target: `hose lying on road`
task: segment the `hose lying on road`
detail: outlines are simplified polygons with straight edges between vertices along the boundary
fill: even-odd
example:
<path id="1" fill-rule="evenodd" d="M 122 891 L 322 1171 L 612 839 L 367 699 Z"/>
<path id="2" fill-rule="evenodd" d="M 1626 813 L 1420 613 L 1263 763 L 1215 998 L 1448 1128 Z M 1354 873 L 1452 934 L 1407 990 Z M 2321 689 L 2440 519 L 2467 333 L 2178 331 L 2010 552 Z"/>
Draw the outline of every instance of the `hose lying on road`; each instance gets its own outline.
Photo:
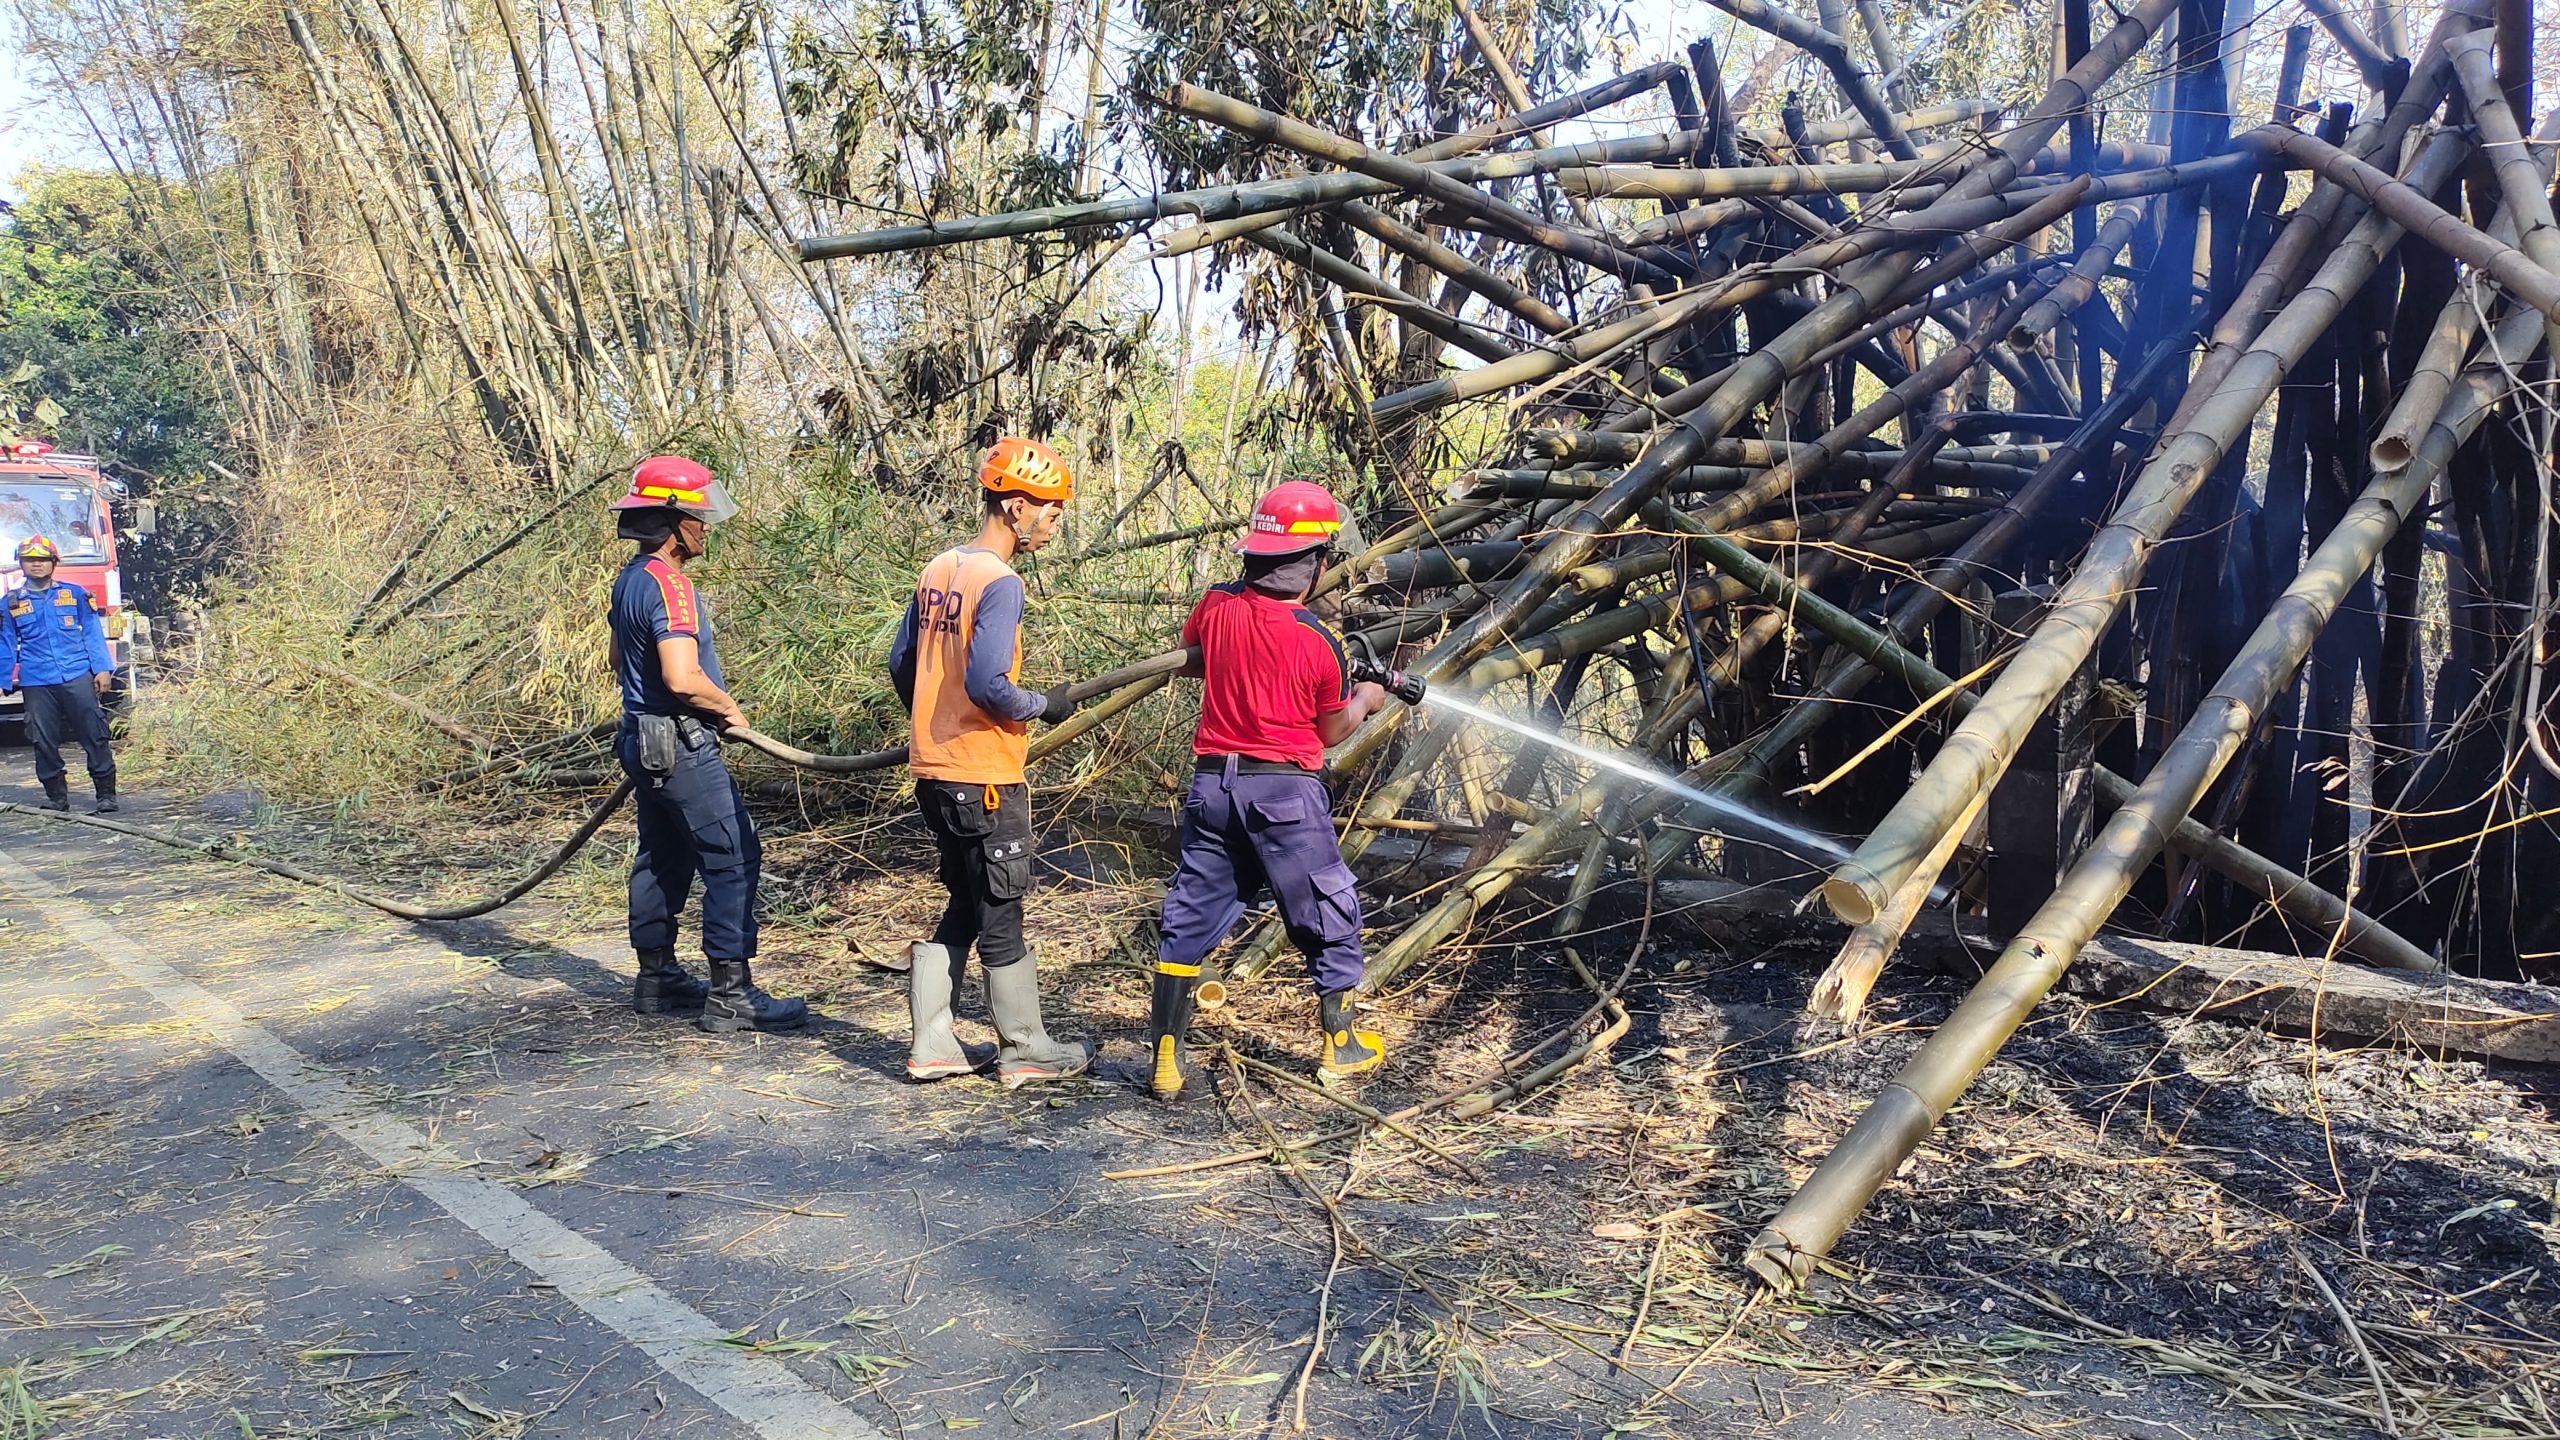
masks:
<path id="1" fill-rule="evenodd" d="M 232 861 L 322 889 L 403 919 L 425 922 L 450 922 L 476 918 L 513 903 L 555 875 L 592 838 L 632 792 L 634 783 L 626 777 L 590 814 L 575 833 L 540 866 L 502 893 L 470 902 L 443 906 L 427 906 L 365 890 L 288 862 L 238 851 L 226 840 L 199 842 L 149 827 L 97 816 L 70 814 L 11 802 L 0 802 L 0 813 L 18 813 L 54 822 L 84 825 L 147 840 L 208 858 Z"/>
<path id="2" fill-rule="evenodd" d="M 231 861 L 324 890 L 399 918 L 417 922 L 454 922 L 486 915 L 517 901 L 557 874 L 599 831 L 636 788 L 627 776 L 594 808 L 577 830 L 544 862 L 503 892 L 458 904 L 429 905 L 372 892 L 291 863 L 240 851 L 226 840 L 194 841 L 162 830 L 99 816 L 81 815 L 0 801 L 0 814 L 22 814 L 53 822 L 84 825 L 149 841 L 206 858 Z M 1115 691 L 1123 692 L 1048 730 L 1029 748 L 1034 759 L 1050 753 L 1162 687 L 1196 652 L 1178 649 L 1076 684 L 1067 693 L 1080 704 Z M 856 773 L 905 763 L 906 747 L 860 755 L 823 755 L 792 747 L 743 726 L 724 733 L 788 763 L 823 773 Z"/>

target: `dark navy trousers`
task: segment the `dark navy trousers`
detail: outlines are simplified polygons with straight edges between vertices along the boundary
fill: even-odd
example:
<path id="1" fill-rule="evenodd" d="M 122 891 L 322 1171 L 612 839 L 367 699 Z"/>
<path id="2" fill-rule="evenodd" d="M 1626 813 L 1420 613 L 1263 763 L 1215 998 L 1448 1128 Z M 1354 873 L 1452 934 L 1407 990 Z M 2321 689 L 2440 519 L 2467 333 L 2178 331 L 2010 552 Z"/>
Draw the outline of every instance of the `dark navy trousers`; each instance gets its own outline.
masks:
<path id="1" fill-rule="evenodd" d="M 671 948 L 677 939 L 677 917 L 687 903 L 697 874 L 702 884 L 702 941 L 706 959 L 751 960 L 759 948 L 755 906 L 761 863 L 761 844 L 740 792 L 707 728 L 700 746 L 680 746 L 674 766 L 663 777 L 646 772 L 637 765 L 635 727 L 626 719 L 616 748 L 622 769 L 634 779 L 639 844 L 629 882 L 629 938 L 634 950 Z"/>
<path id="2" fill-rule="evenodd" d="M 67 773 L 61 748 L 67 741 L 80 743 L 92 782 L 103 789 L 113 787 L 116 772 L 107 718 L 88 675 L 67 683 L 23 686 L 24 712 L 37 778 L 48 790 Z"/>
<path id="3" fill-rule="evenodd" d="M 1182 808 L 1178 864 L 1163 906 L 1159 963 L 1195 967 L 1228 935 L 1246 907 L 1267 885 L 1276 900 L 1288 937 L 1306 957 L 1319 994 L 1351 990 L 1362 978 L 1361 913 L 1354 875 L 1341 854 L 1331 819 L 1331 798 L 1322 780 L 1311 774 L 1239 773 L 1231 763 L 1224 771 L 1196 774 Z"/>

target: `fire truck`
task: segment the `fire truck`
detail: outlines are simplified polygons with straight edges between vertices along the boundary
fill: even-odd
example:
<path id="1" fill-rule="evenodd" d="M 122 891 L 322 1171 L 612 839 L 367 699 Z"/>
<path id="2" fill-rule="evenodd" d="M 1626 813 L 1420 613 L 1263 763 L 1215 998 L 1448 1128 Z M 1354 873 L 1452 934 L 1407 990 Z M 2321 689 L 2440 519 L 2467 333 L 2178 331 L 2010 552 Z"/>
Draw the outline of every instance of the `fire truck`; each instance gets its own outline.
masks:
<path id="1" fill-rule="evenodd" d="M 127 510 L 132 535 L 151 534 L 154 519 L 150 500 L 133 501 L 124 483 L 105 474 L 96 457 L 63 453 L 42 441 L 21 439 L 0 445 L 0 591 L 17 591 L 26 583 L 14 557 L 21 542 L 33 535 L 44 534 L 61 549 L 57 578 L 84 586 L 103 618 L 117 677 L 111 707 L 130 691 L 136 661 L 150 659 L 151 635 L 148 618 L 125 608 L 115 512 Z M 0 700 L 0 722 L 15 726 L 23 722 L 23 695 L 13 693 Z"/>

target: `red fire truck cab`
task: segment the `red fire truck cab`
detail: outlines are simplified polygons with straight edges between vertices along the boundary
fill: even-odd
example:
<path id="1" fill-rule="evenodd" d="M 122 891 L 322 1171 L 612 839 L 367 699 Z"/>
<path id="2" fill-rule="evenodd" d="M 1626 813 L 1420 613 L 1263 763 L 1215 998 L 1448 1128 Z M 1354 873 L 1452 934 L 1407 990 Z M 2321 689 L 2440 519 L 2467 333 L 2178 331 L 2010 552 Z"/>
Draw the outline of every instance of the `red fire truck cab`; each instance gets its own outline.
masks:
<path id="1" fill-rule="evenodd" d="M 17 591 L 26 583 L 16 561 L 17 546 L 32 535 L 44 534 L 61 549 L 57 578 L 84 586 L 103 618 L 116 671 L 118 696 L 130 690 L 135 660 L 149 658 L 150 628 L 147 618 L 126 608 L 118 555 L 115 510 L 130 503 L 133 534 L 149 535 L 153 518 L 149 501 L 129 502 L 125 484 L 104 474 L 97 458 L 58 452 L 43 441 L 20 440 L 0 445 L 0 591 Z M 19 721 L 23 715 L 23 696 L 13 693 L 0 700 L 0 721 Z"/>

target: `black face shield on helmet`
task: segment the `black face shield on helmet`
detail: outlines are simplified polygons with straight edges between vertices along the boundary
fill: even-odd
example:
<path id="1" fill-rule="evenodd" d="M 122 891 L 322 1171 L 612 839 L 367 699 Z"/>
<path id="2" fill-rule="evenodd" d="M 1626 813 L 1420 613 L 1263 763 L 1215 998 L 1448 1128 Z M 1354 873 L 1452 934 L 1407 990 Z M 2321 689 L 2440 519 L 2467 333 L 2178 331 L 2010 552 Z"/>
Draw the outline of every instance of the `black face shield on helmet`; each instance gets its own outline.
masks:
<path id="1" fill-rule="evenodd" d="M 675 532 L 677 525 L 685 517 L 684 512 L 672 506 L 616 510 L 617 537 L 653 547 L 662 543 Z"/>
<path id="2" fill-rule="evenodd" d="M 1286 555 L 1246 555 L 1243 560 L 1244 578 L 1254 590 L 1277 598 L 1295 599 L 1308 594 L 1335 552 L 1329 544 Z"/>

